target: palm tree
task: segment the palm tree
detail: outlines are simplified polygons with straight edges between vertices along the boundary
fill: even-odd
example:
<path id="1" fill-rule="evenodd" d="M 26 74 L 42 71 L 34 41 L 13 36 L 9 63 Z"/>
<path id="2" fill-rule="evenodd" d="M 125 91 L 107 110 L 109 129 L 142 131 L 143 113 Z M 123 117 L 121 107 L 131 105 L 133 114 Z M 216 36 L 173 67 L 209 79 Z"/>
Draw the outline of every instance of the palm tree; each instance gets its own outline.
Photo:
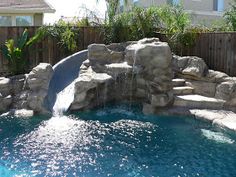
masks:
<path id="1" fill-rule="evenodd" d="M 107 4 L 107 14 L 109 22 L 109 23 L 112 22 L 116 14 L 117 13 L 120 6 L 121 2 L 124 2 L 124 5 L 127 6 L 128 2 L 128 0 L 105 0 Z M 96 1 L 99 2 L 99 0 Z"/>

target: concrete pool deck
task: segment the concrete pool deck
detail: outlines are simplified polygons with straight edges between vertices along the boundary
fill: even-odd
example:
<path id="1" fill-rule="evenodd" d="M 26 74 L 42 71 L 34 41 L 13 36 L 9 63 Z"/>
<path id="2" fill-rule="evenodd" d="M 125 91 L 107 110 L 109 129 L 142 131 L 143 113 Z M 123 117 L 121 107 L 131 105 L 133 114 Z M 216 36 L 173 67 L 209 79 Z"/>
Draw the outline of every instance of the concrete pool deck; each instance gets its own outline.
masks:
<path id="1" fill-rule="evenodd" d="M 190 116 L 194 117 L 194 118 L 209 122 L 213 124 L 214 125 L 231 130 L 236 132 L 236 113 L 232 111 L 227 110 L 205 109 L 195 109 L 183 107 L 173 107 L 161 112 L 161 114 L 167 115 Z"/>

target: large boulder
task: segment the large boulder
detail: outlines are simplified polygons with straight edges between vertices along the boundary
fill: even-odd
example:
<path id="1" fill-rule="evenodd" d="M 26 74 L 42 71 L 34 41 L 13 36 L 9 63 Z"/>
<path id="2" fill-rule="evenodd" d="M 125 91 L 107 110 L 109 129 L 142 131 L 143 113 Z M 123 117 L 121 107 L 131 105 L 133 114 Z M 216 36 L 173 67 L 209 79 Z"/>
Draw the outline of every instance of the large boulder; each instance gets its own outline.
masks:
<path id="1" fill-rule="evenodd" d="M 117 51 L 113 51 L 107 48 L 108 47 L 104 44 L 92 44 L 88 46 L 88 57 L 92 65 L 100 64 L 104 65 L 105 64 L 117 63 L 123 61 L 124 57 L 124 52 Z M 110 48 L 112 48 L 111 46 Z"/>
<path id="2" fill-rule="evenodd" d="M 208 81 L 216 83 L 220 83 L 224 81 L 229 77 L 228 75 L 224 73 L 219 71 L 209 70 L 208 74 L 206 76 L 205 80 Z"/>
<path id="3" fill-rule="evenodd" d="M 27 101 L 28 108 L 35 111 L 37 113 L 45 113 L 46 111 L 46 109 L 44 107 L 44 100 L 47 95 L 48 91 L 48 87 L 52 76 L 53 74 L 53 69 L 51 65 L 47 63 L 40 63 L 39 65 L 32 69 L 32 70 L 27 76 L 26 81 L 26 85 L 28 89 Z"/>
<path id="4" fill-rule="evenodd" d="M 151 39 L 144 39 L 137 42 L 139 43 L 129 45 L 126 49 L 126 51 L 125 60 L 131 65 L 141 65 L 141 66 L 149 68 L 149 69 L 154 68 L 168 68 L 170 65 L 172 56 L 170 48 L 167 43 L 163 42 L 160 42 L 159 39 L 153 38 Z"/>
<path id="5" fill-rule="evenodd" d="M 164 42 L 160 42 L 158 38 L 146 38 L 127 46 L 125 53 L 125 60 L 128 64 L 133 66 L 139 68 L 137 76 L 136 75 L 137 81 L 137 86 L 136 84 L 137 89 L 136 94 L 138 98 L 143 98 L 154 107 L 164 107 L 170 105 L 173 99 L 173 94 L 170 93 L 173 87 L 172 84 L 173 72 L 171 66 L 172 56 L 170 48 L 168 44 Z M 153 96 L 147 96 L 151 94 Z"/>
<path id="6" fill-rule="evenodd" d="M 7 96 L 7 95 L 11 94 L 11 80 L 9 78 L 1 77 L 0 78 L 0 91 L 3 96 Z"/>
<path id="7" fill-rule="evenodd" d="M 200 78 L 205 77 L 208 73 L 208 67 L 204 61 L 204 60 L 200 58 L 195 56 L 191 56 L 181 57 L 174 55 L 173 58 L 172 64 L 175 71 L 180 73 L 181 74 L 185 75 L 190 78 Z"/>
<path id="8" fill-rule="evenodd" d="M 50 79 L 51 79 L 53 72 L 52 66 L 50 64 L 46 63 L 41 63 L 34 68 L 32 70 L 27 76 L 27 82 L 28 86 L 30 89 L 31 90 L 48 89 Z"/>
<path id="9" fill-rule="evenodd" d="M 11 82 L 10 81 L 11 85 L 11 94 L 15 96 L 16 95 L 21 92 L 24 88 L 24 87 L 26 76 L 25 74 L 21 74 L 23 75 L 19 75 L 13 76 L 9 78 Z"/>
<path id="10" fill-rule="evenodd" d="M 0 104 L 1 104 L 0 108 L 0 112 L 7 112 L 5 111 L 9 110 L 10 106 L 12 103 L 12 96 L 11 95 L 5 96 L 3 96 L 0 92 Z"/>
<path id="11" fill-rule="evenodd" d="M 216 93 L 215 97 L 221 99 L 226 100 L 226 106 L 236 106 L 236 78 L 235 80 L 227 81 L 220 83 L 216 88 Z"/>
<path id="12" fill-rule="evenodd" d="M 105 94 L 104 91 L 100 91 L 100 86 L 103 85 L 108 85 L 109 82 L 112 81 L 112 76 L 109 75 L 105 73 L 97 73 L 93 71 L 91 67 L 88 67 L 87 70 L 83 70 L 83 71 L 75 81 L 75 92 L 74 99 L 71 105 L 70 109 L 73 110 L 78 110 L 89 107 L 90 106 L 96 104 L 93 100 L 97 99 L 98 95 L 99 92 L 103 92 Z M 106 97 L 106 95 L 102 95 L 104 96 L 102 97 Z"/>

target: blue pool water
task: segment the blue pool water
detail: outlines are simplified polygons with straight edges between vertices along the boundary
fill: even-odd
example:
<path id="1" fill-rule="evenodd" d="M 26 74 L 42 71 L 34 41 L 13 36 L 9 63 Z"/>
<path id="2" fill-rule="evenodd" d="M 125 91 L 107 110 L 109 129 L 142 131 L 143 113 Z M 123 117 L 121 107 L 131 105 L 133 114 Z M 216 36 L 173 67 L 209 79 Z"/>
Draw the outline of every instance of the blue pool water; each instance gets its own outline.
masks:
<path id="1" fill-rule="evenodd" d="M 170 177 L 187 176 L 232 177 L 236 176 L 236 137 L 234 133 L 226 131 L 202 122 L 189 118 L 150 116 L 144 116 L 138 107 L 128 108 L 125 105 L 111 106 L 88 112 L 83 112 L 61 117 L 55 117 L 51 118 L 43 117 L 36 117 L 25 119 L 9 117 L 0 118 L 0 177 L 26 177 L 30 176 L 47 177 L 59 176 L 57 177 L 103 177 L 107 176 L 124 177 Z"/>

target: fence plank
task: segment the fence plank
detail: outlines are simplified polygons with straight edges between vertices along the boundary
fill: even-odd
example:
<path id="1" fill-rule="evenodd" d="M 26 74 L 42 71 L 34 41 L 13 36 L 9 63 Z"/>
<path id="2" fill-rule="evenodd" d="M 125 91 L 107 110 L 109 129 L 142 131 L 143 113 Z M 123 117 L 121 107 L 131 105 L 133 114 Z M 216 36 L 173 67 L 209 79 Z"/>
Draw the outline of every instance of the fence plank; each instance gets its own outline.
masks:
<path id="1" fill-rule="evenodd" d="M 176 54 L 191 55 L 195 55 L 203 58 L 211 70 L 212 69 L 222 71 L 232 76 L 236 76 L 236 32 L 232 32 L 228 33 L 202 33 L 198 35 L 194 45 L 191 47 L 179 48 L 179 53 Z M 66 56 L 64 49 L 59 45 L 57 39 L 47 38 L 33 47 L 32 50 L 29 50 L 27 55 L 29 60 L 30 69 L 35 66 L 41 62 L 49 62 L 53 65 L 59 61 Z M 96 43 L 104 43 L 104 37 L 101 33 L 101 29 L 97 27 L 83 27 L 78 29 L 78 51 L 81 50 L 86 49 L 89 44 Z M 3 45 L 7 39 L 17 39 L 21 35 L 25 28 L 25 27 L 0 27 L 0 44 Z M 3 56 L 0 50 L 0 76 L 2 76 L 9 72 L 7 65 L 7 60 Z M 34 35 L 38 27 L 27 27 L 29 31 L 30 37 Z M 167 39 L 165 35 L 157 33 L 160 39 L 166 41 Z"/>

